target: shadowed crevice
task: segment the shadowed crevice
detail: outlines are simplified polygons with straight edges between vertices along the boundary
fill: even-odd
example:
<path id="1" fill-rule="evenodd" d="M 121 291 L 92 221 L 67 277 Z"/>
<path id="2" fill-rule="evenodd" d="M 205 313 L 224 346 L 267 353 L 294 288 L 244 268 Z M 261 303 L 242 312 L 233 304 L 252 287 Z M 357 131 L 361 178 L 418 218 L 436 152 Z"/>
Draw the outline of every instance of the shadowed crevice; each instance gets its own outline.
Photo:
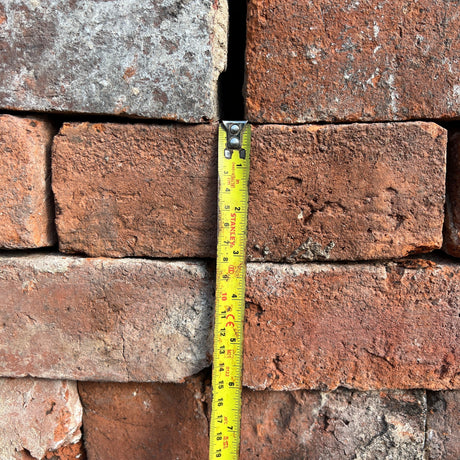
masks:
<path id="1" fill-rule="evenodd" d="M 228 60 L 226 71 L 222 73 L 219 79 L 218 86 L 220 109 L 221 118 L 227 120 L 244 120 L 244 109 L 243 88 L 245 72 L 246 21 L 247 9 L 247 0 L 229 0 L 229 27 Z"/>

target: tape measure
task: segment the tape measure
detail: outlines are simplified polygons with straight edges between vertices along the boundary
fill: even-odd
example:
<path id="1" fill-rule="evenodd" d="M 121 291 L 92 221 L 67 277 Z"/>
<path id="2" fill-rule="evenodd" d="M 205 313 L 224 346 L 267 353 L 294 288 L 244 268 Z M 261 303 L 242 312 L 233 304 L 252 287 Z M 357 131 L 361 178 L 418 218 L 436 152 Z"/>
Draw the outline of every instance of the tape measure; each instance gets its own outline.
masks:
<path id="1" fill-rule="evenodd" d="M 210 430 L 210 460 L 219 459 L 234 460 L 239 458 L 241 406 L 243 330 L 245 299 L 246 253 L 249 166 L 251 127 L 246 121 L 224 121 L 219 127 L 218 150 L 218 232 L 216 274 L 216 290 L 212 384 L 212 406 Z"/>

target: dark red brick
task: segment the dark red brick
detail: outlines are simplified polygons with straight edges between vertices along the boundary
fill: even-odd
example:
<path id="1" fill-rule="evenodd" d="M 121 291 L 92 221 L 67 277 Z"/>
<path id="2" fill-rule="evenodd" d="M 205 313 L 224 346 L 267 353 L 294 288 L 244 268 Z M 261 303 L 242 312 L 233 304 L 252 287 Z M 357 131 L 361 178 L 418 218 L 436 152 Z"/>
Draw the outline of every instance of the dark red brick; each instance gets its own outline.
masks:
<path id="1" fill-rule="evenodd" d="M 251 181 L 250 185 L 248 249 L 251 260 L 289 261 L 322 260 L 357 260 L 401 257 L 412 253 L 427 252 L 441 247 L 444 214 L 446 131 L 435 123 L 361 124 L 330 126 L 258 126 L 253 129 Z"/>
<path id="2" fill-rule="evenodd" d="M 181 257 L 210 256 L 215 254 L 216 200 L 217 187 L 216 170 L 216 155 L 217 147 L 216 126 L 96 124 L 83 123 L 79 124 L 65 124 L 55 139 L 53 149 L 53 188 L 56 202 L 57 226 L 60 249 L 65 252 L 83 252 L 92 256 L 105 255 L 113 257 L 128 256 Z"/>
<path id="3" fill-rule="evenodd" d="M 424 391 L 408 391 L 359 392 L 342 389 L 326 393 L 303 391 L 284 392 L 256 391 L 244 390 L 243 396 L 241 460 L 249 460 L 260 458 L 267 460 L 292 459 L 326 460 L 349 460 L 358 458 L 411 460 L 422 458 L 425 438 L 426 400 Z"/>
<path id="4" fill-rule="evenodd" d="M 48 254 L 0 256 L 0 292 L 2 303 L 0 314 L 0 375 L 14 377 L 30 375 L 45 378 L 64 378 L 78 380 L 138 381 L 180 381 L 208 366 L 210 360 L 212 301 L 212 282 L 204 263 L 195 261 L 176 262 L 135 259 L 90 259 Z"/>
<path id="5" fill-rule="evenodd" d="M 79 388 L 84 410 L 83 418 L 85 442 L 89 460 L 134 459 L 138 460 L 165 459 L 208 459 L 208 422 L 200 378 L 190 379 L 186 384 L 136 384 L 80 383 Z"/>

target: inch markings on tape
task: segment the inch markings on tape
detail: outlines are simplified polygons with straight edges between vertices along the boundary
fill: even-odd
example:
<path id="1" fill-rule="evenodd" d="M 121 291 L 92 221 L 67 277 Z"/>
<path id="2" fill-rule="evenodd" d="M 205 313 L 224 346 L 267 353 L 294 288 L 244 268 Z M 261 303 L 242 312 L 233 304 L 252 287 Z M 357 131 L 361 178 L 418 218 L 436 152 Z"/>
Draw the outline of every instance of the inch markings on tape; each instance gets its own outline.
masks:
<path id="1" fill-rule="evenodd" d="M 245 294 L 248 192 L 251 128 L 247 121 L 224 121 L 219 125 L 218 150 L 218 231 L 216 273 L 216 289 L 212 383 L 212 407 L 210 429 L 210 460 L 235 460 L 239 458 L 241 408 L 243 333 Z"/>

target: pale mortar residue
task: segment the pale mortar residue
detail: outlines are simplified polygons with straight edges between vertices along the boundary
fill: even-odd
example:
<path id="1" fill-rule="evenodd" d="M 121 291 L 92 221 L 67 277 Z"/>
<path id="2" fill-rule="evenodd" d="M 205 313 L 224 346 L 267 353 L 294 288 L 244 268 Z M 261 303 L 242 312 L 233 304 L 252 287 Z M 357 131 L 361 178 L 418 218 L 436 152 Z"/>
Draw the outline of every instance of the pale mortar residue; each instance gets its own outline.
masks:
<path id="1" fill-rule="evenodd" d="M 73 267 L 82 265 L 87 259 L 75 256 L 68 256 L 53 254 L 27 254 L 23 255 L 7 256 L 0 256 L 0 264 L 8 265 L 12 265 L 16 267 L 21 267 L 30 268 L 36 272 L 41 273 L 47 273 L 54 274 L 67 272 L 71 266 Z"/>
<path id="2" fill-rule="evenodd" d="M 43 458 L 48 452 L 81 440 L 82 408 L 77 389 L 77 383 L 58 380 L 50 380 L 25 378 L 23 379 L 0 379 L 0 459 L 5 460 L 13 460 L 17 458 L 17 453 L 25 449 L 29 451 L 33 458 Z"/>
<path id="3" fill-rule="evenodd" d="M 351 265 L 347 265 L 331 263 L 312 263 L 304 264 L 300 263 L 294 264 L 254 263 L 248 263 L 247 268 L 248 277 L 254 277 L 261 274 L 266 277 L 269 272 L 270 277 L 274 277 L 274 281 L 282 281 L 290 277 L 294 277 L 307 276 L 312 274 L 323 273 L 341 272 L 346 273 L 365 273 L 372 274 L 379 279 L 386 279 L 387 275 L 384 264 L 371 264 L 359 263 Z"/>
<path id="4" fill-rule="evenodd" d="M 380 29 L 377 23 L 374 20 L 373 30 L 373 34 L 374 38 L 377 38 L 379 34 L 380 30 Z"/>
<path id="5" fill-rule="evenodd" d="M 453 88 L 452 92 L 453 96 L 453 100 L 455 104 L 459 104 L 460 106 L 460 85 L 454 85 Z"/>
<path id="6" fill-rule="evenodd" d="M 395 79 L 394 74 L 390 74 L 387 79 L 387 83 L 390 91 L 390 108 L 393 115 L 396 115 L 398 111 L 397 102 L 399 98 L 398 94 L 397 89 L 394 85 Z"/>

